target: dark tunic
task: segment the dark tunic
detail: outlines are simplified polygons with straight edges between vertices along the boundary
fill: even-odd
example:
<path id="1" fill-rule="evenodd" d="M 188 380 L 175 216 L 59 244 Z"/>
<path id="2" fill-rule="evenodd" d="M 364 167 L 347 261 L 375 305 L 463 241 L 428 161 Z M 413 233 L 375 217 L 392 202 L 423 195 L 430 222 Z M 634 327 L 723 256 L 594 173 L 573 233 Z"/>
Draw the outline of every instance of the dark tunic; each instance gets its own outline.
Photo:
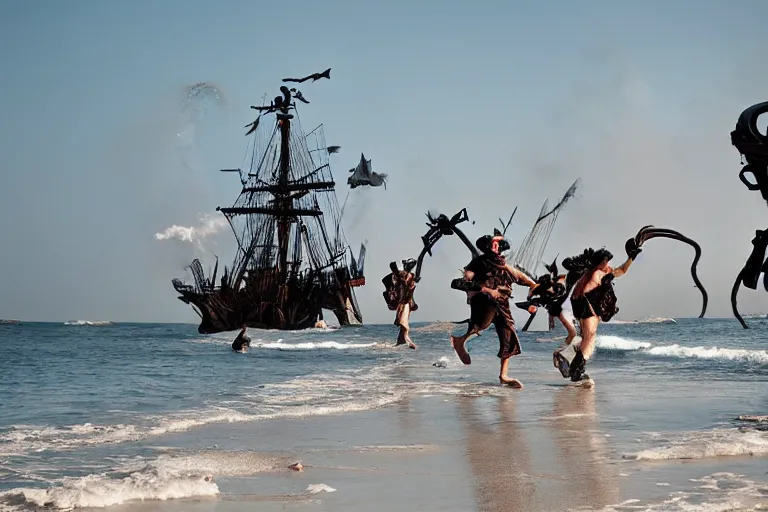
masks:
<path id="1" fill-rule="evenodd" d="M 508 294 L 497 299 L 493 299 L 489 294 L 477 292 L 473 295 L 469 302 L 471 310 L 470 321 L 470 328 L 475 327 L 481 330 L 486 330 L 492 322 L 496 329 L 500 345 L 497 357 L 504 359 L 521 353 L 520 344 L 516 332 L 514 320 L 511 314 Z M 492 289 L 507 287 L 511 290 L 514 280 L 505 268 L 506 262 L 502 256 L 490 253 L 474 258 L 464 269 L 470 271 L 474 274 L 472 280 Z"/>

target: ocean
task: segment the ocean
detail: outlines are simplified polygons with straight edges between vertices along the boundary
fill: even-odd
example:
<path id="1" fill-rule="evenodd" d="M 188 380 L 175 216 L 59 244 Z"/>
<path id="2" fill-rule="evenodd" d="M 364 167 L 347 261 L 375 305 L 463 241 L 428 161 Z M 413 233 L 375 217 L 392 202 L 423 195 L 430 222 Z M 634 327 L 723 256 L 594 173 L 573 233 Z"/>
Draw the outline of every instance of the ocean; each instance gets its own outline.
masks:
<path id="1" fill-rule="evenodd" d="M 520 391 L 498 385 L 498 342 L 492 330 L 469 342 L 472 366 L 461 365 L 447 337 L 465 326 L 446 323 L 414 323 L 412 335 L 420 350 L 393 346 L 397 328 L 388 324 L 288 332 L 248 330 L 253 341 L 249 353 L 235 354 L 229 346 L 236 333 L 201 335 L 188 324 L 120 324 L 108 325 L 33 323 L 0 326 L 0 511 L 90 509 L 123 511 L 352 510 L 530 511 L 543 510 L 768 510 L 768 319 L 751 318 L 749 331 L 732 319 L 678 319 L 674 321 L 601 325 L 596 354 L 586 369 L 596 382 L 594 390 L 572 386 L 554 368 L 551 355 L 564 331 L 520 333 L 523 353 L 512 359 L 509 372 L 526 386 Z M 288 468 L 298 461 L 303 471 Z"/>

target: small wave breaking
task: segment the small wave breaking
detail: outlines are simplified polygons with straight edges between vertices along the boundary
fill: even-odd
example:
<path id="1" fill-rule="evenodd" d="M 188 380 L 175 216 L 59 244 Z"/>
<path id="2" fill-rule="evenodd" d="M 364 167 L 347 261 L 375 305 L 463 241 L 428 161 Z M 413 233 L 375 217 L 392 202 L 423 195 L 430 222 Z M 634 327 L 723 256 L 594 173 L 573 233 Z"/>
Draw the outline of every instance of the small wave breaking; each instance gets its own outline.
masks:
<path id="1" fill-rule="evenodd" d="M 595 344 L 598 349 L 618 351 L 638 351 L 647 355 L 661 357 L 692 358 L 727 361 L 736 361 L 764 365 L 768 365 L 768 350 L 740 349 L 698 346 L 688 347 L 677 344 L 665 345 L 655 345 L 650 342 L 634 340 L 611 335 L 597 335 Z"/>
<path id="2" fill-rule="evenodd" d="M 596 347 L 599 349 L 629 351 L 644 349 L 651 347 L 651 342 L 646 342 L 636 341 L 629 339 L 625 339 L 617 336 L 605 335 L 596 336 Z"/>
<path id="3" fill-rule="evenodd" d="M 624 455 L 623 458 L 641 461 L 654 461 L 700 459 L 737 456 L 768 456 L 768 434 L 757 431 L 744 431 L 737 429 L 718 429 L 709 431 L 678 434 L 663 445 L 641 450 L 637 452 Z"/>
<path id="4" fill-rule="evenodd" d="M 186 471 L 170 470 L 150 467 L 144 470 L 133 472 L 125 476 L 105 474 L 87 476 L 79 478 L 64 478 L 56 482 L 56 486 L 45 489 L 20 488 L 0 493 L 0 502 L 12 510 L 29 510 L 29 506 L 51 509 L 69 510 L 75 508 L 102 508 L 121 504 L 129 501 L 160 500 L 212 496 L 219 494 L 218 486 L 209 475 Z"/>
<path id="5" fill-rule="evenodd" d="M 111 321 L 100 321 L 78 320 L 71 320 L 64 322 L 64 325 L 71 326 L 108 326 L 115 325 L 115 322 Z"/>

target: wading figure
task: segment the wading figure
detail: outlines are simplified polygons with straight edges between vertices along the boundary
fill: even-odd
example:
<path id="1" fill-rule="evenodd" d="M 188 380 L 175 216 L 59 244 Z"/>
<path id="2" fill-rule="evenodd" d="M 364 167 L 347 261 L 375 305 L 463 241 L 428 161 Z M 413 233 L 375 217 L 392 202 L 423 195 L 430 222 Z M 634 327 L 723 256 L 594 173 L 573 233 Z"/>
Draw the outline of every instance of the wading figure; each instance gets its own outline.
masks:
<path id="1" fill-rule="evenodd" d="M 494 236 L 487 235 L 478 239 L 475 244 L 482 254 L 473 258 L 464 269 L 464 277 L 452 280 L 451 288 L 467 292 L 471 312 L 467 333 L 462 336 L 451 336 L 451 343 L 457 354 L 464 364 L 471 364 L 471 359 L 465 348 L 465 344 L 468 339 L 486 329 L 493 323 L 496 329 L 499 340 L 499 350 L 497 355 L 501 360 L 499 378 L 500 382 L 518 388 L 524 387 L 519 380 L 509 378 L 507 374 L 508 370 L 509 358 L 522 353 L 510 309 L 511 286 L 515 283 L 530 287 L 531 291 L 538 285 L 523 273 L 508 264 L 501 253 L 509 248 L 509 243 L 498 230 L 494 230 Z"/>
<path id="2" fill-rule="evenodd" d="M 606 249 L 595 250 L 591 248 L 586 249 L 581 255 L 563 260 L 563 265 L 575 282 L 571 296 L 571 304 L 574 317 L 578 320 L 582 336 L 582 340 L 570 365 L 570 381 L 591 380 L 585 372 L 586 363 L 593 354 L 598 325 L 600 321 L 608 322 L 618 311 L 617 300 L 613 287 L 613 279 L 625 275 L 633 261 L 642 250 L 630 238 L 625 247 L 629 258 L 620 266 L 613 269 L 609 264 L 614 256 Z"/>
<path id="3" fill-rule="evenodd" d="M 231 346 L 233 351 L 238 352 L 246 352 L 250 346 L 251 340 L 246 333 L 247 328 L 246 324 L 242 324 L 240 332 L 233 342 Z"/>
<path id="4" fill-rule="evenodd" d="M 412 349 L 417 349 L 416 345 L 409 336 L 409 319 L 411 312 L 416 311 L 418 307 L 414 300 L 414 295 L 416 284 L 415 275 L 411 272 L 418 262 L 414 259 L 402 260 L 403 270 L 399 270 L 396 262 L 390 262 L 390 273 L 381 280 L 386 289 L 383 295 L 389 309 L 396 312 L 394 324 L 399 327 L 396 346 L 407 344 Z"/>

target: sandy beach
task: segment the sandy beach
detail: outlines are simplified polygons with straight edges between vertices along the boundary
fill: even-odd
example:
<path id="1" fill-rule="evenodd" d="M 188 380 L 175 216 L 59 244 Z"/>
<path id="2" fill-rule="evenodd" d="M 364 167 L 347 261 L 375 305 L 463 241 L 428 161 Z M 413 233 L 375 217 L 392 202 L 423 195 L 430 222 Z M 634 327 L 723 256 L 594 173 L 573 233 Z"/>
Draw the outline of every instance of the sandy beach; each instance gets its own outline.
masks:
<path id="1" fill-rule="evenodd" d="M 254 426 L 247 424 L 219 425 L 167 439 L 195 453 L 196 466 L 217 470 L 216 482 L 221 494 L 209 499 L 126 504 L 112 509 L 118 511 L 231 511 L 254 510 L 379 511 L 396 510 L 461 511 L 678 510 L 706 501 L 705 510 L 756 510 L 768 506 L 765 482 L 765 460 L 748 456 L 690 461 L 642 461 L 626 459 L 599 418 L 600 399 L 594 390 L 540 383 L 552 400 L 533 403 L 521 392 L 488 384 L 487 389 L 448 397 L 423 397 L 402 400 L 386 408 L 338 416 L 272 421 Z M 305 468 L 300 473 L 287 468 L 299 460 Z M 205 456 L 203 450 L 207 447 L 216 447 Z M 170 449 L 176 458 L 182 454 Z"/>

